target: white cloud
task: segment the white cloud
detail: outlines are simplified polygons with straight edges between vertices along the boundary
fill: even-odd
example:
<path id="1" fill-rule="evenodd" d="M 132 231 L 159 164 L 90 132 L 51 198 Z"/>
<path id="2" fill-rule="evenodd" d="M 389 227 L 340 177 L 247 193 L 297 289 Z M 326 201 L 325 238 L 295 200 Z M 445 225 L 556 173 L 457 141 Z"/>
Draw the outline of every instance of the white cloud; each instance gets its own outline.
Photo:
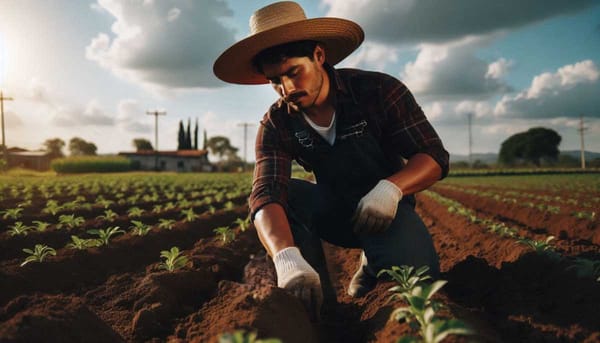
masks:
<path id="1" fill-rule="evenodd" d="M 382 42 L 411 43 L 451 41 L 471 34 L 480 35 L 503 30 L 511 30 L 556 16 L 580 11 L 598 4 L 595 0 L 534 0 L 524 2 L 520 0 L 486 1 L 458 0 L 450 1 L 428 0 L 321 0 L 325 5 L 329 6 L 328 16 L 347 18 L 358 22 L 368 34 L 369 39 Z"/>
<path id="2" fill-rule="evenodd" d="M 175 0 L 168 3 L 164 1 L 136 1 L 98 0 L 98 6 L 114 17 L 115 21 L 111 27 L 113 38 L 105 33 L 99 33 L 86 48 L 86 57 L 119 76 L 134 82 L 140 82 L 148 86 L 177 89 L 182 88 L 215 87 L 224 85 L 212 74 L 212 63 L 223 50 L 234 42 L 234 31 L 222 25 L 218 18 L 228 17 L 233 14 L 224 1 L 193 1 Z"/>
<path id="3" fill-rule="evenodd" d="M 499 79 L 505 76 L 510 68 L 514 63 L 513 61 L 507 60 L 505 58 L 501 58 L 496 61 L 488 65 L 488 69 L 485 75 L 485 78 Z"/>
<path id="4" fill-rule="evenodd" d="M 561 67 L 554 73 L 544 73 L 534 77 L 529 88 L 514 96 L 505 96 L 496 104 L 495 111 L 496 116 L 531 118 L 578 117 L 582 115 L 589 117 L 600 117 L 600 72 L 594 61 L 586 60 L 574 64 Z"/>
<path id="5" fill-rule="evenodd" d="M 150 135 L 154 132 L 153 121 L 146 113 L 146 111 L 140 106 L 138 101 L 133 99 L 126 99 L 119 101 L 117 107 L 117 124 L 126 131 L 138 133 L 142 133 Z"/>
<path id="6" fill-rule="evenodd" d="M 96 100 L 91 100 L 83 107 L 76 105 L 54 105 L 51 112 L 52 122 L 55 125 L 65 127 L 99 126 L 110 126 L 115 124 L 115 119 L 101 108 Z"/>
<path id="7" fill-rule="evenodd" d="M 365 42 L 358 50 L 345 59 L 341 65 L 344 67 L 357 68 L 362 68 L 378 70 L 383 70 L 388 64 L 397 62 L 398 58 L 398 53 L 397 49 L 392 48 L 384 44 Z"/>
<path id="8" fill-rule="evenodd" d="M 420 50 L 414 62 L 410 62 L 405 65 L 400 77 L 415 94 L 428 96 L 461 97 L 484 97 L 509 91 L 510 87 L 500 78 L 504 71 L 500 68 L 508 68 L 508 62 L 495 61 L 495 77 L 490 77 L 490 64 L 475 56 L 475 52 L 480 45 L 485 44 L 487 40 L 477 37 L 468 37 L 462 40 L 446 44 L 420 44 Z"/>
<path id="9" fill-rule="evenodd" d="M 4 116 L 4 117 L 6 129 L 13 129 L 18 128 L 23 126 L 23 122 L 18 114 L 12 111 L 5 111 Z"/>

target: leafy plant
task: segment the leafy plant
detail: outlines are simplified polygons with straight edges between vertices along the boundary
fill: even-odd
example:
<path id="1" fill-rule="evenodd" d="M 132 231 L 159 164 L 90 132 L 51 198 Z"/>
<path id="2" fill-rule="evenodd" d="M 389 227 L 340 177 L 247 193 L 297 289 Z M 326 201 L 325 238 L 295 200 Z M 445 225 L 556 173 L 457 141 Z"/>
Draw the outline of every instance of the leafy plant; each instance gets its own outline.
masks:
<path id="1" fill-rule="evenodd" d="M 393 265 L 391 269 L 382 269 L 376 276 L 379 277 L 384 274 L 388 274 L 392 279 L 399 284 L 389 289 L 390 292 L 400 293 L 409 292 L 418 284 L 430 279 L 432 278 L 426 274 L 429 270 L 429 266 L 423 266 L 415 270 L 414 266 L 408 266 L 404 265 L 399 267 Z"/>
<path id="2" fill-rule="evenodd" d="M 221 239 L 223 244 L 227 244 L 234 240 L 235 238 L 235 232 L 227 226 L 222 226 L 224 227 L 219 227 L 212 230 L 218 235 L 220 235 L 220 239 Z"/>
<path id="3" fill-rule="evenodd" d="M 247 219 L 237 218 L 234 222 L 234 224 L 239 226 L 242 232 L 246 232 L 245 231 L 248 227 L 250 224 L 250 217 L 245 218 Z"/>
<path id="4" fill-rule="evenodd" d="M 108 246 L 109 245 L 109 241 L 111 237 L 112 236 L 119 233 L 125 233 L 125 231 L 121 230 L 120 230 L 119 226 L 114 226 L 116 227 L 110 227 L 105 230 L 103 229 L 96 229 L 88 230 L 87 232 L 91 234 L 95 234 L 98 236 L 98 240 L 104 245 Z"/>
<path id="5" fill-rule="evenodd" d="M 132 218 L 141 217 L 141 215 L 146 211 L 137 207 L 131 207 L 127 212 L 129 217 Z"/>
<path id="6" fill-rule="evenodd" d="M 185 255 L 181 255 L 178 247 L 173 247 L 169 250 L 162 250 L 160 256 L 166 259 L 165 261 L 160 263 L 159 267 L 167 270 L 171 272 L 178 269 L 182 268 L 188 263 L 188 259 Z"/>
<path id="7" fill-rule="evenodd" d="M 555 250 L 554 246 L 550 245 L 550 241 L 554 240 L 556 238 L 553 236 L 548 236 L 544 241 L 540 241 L 534 240 L 527 238 L 522 238 L 517 240 L 518 243 L 522 244 L 527 245 L 530 247 L 537 253 L 551 252 Z"/>
<path id="8" fill-rule="evenodd" d="M 242 330 L 238 330 L 232 333 L 224 333 L 219 336 L 219 343 L 283 343 L 280 339 L 275 338 L 259 339 L 256 338 L 257 334 L 255 332 L 247 333 Z"/>
<path id="9" fill-rule="evenodd" d="M 161 229 L 165 229 L 170 230 L 173 228 L 176 221 L 172 219 L 168 219 L 160 218 L 159 221 L 158 228 Z"/>
<path id="10" fill-rule="evenodd" d="M 67 248 L 83 250 L 92 247 L 97 247 L 103 244 L 103 242 L 97 239 L 82 239 L 75 235 L 71 235 L 72 242 L 67 244 L 66 246 Z"/>
<path id="11" fill-rule="evenodd" d="M 143 222 L 135 220 L 130 221 L 133 225 L 129 228 L 132 229 L 132 234 L 142 236 L 146 235 L 151 229 L 151 226 L 143 223 Z"/>
<path id="12" fill-rule="evenodd" d="M 40 244 L 36 244 L 33 250 L 26 248 L 22 250 L 30 255 L 21 263 L 21 267 L 25 265 L 30 262 L 42 262 L 47 255 L 51 255 L 56 256 L 56 250 L 48 246 Z"/>
<path id="13" fill-rule="evenodd" d="M 31 222 L 36 225 L 34 225 L 35 230 L 39 232 L 44 232 L 50 225 L 50 223 L 36 220 L 36 221 Z"/>
<path id="14" fill-rule="evenodd" d="M 23 208 L 20 208 L 16 207 L 18 208 L 14 208 L 3 210 L 5 211 L 0 211 L 1 214 L 2 212 L 2 218 L 5 219 L 13 219 L 15 220 L 21 217 L 22 216 L 21 212 L 23 211 Z"/>
<path id="15" fill-rule="evenodd" d="M 84 223 L 85 219 L 81 216 L 77 217 L 73 214 L 69 215 L 60 215 L 59 218 L 59 223 L 57 224 L 57 228 L 60 229 L 64 227 L 70 230 L 71 229 Z"/>
<path id="16" fill-rule="evenodd" d="M 14 223 L 16 224 L 10 226 L 10 230 L 8 230 L 8 232 L 11 236 L 20 235 L 27 235 L 28 231 L 34 229 L 30 226 L 25 225 L 20 221 L 18 221 Z"/>
<path id="17" fill-rule="evenodd" d="M 106 220 L 104 221 L 113 222 L 118 216 L 118 214 L 112 210 L 110 209 L 108 209 L 104 211 L 104 215 L 101 215 L 97 216 L 97 219 Z"/>
<path id="18" fill-rule="evenodd" d="M 184 217 L 184 221 L 188 222 L 192 222 L 198 218 L 199 216 L 195 213 L 194 212 L 193 208 L 191 208 L 187 209 L 181 210 L 181 216 Z"/>

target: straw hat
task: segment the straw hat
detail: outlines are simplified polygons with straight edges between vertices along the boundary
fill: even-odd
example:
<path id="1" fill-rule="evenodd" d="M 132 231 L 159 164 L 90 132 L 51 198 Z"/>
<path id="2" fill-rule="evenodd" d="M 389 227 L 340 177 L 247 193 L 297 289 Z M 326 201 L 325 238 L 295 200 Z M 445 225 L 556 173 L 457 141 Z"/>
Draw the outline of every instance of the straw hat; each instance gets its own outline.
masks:
<path id="1" fill-rule="evenodd" d="M 253 68 L 252 59 L 260 52 L 265 49 L 282 44 L 302 40 L 312 40 L 320 42 L 324 45 L 326 53 L 326 60 L 330 65 L 334 65 L 342 60 L 354 51 L 362 42 L 364 38 L 364 32 L 358 24 L 348 20 L 337 18 L 321 18 L 307 19 L 303 10 L 297 3 L 288 1 L 271 4 L 256 11 L 250 18 L 250 36 L 236 43 L 220 55 L 214 64 L 213 69 L 215 75 L 222 80 L 230 83 L 245 84 L 265 84 L 269 81 Z"/>

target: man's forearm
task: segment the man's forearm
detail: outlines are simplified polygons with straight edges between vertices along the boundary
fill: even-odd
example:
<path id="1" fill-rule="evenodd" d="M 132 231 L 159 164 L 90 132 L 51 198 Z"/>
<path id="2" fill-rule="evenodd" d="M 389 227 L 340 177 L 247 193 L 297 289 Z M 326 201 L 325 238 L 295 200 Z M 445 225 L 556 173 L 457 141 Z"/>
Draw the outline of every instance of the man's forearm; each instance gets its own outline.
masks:
<path id="1" fill-rule="evenodd" d="M 418 153 L 409 159 L 403 169 L 387 178 L 387 180 L 392 182 L 402 190 L 403 195 L 409 195 L 423 190 L 432 185 L 440 179 L 442 170 L 439 164 L 430 156 L 424 153 Z"/>
<path id="2" fill-rule="evenodd" d="M 263 245 L 272 258 L 279 251 L 288 247 L 294 246 L 293 238 L 286 214 L 282 206 L 277 203 L 270 203 L 263 207 L 256 213 L 254 223 L 260 240 Z"/>

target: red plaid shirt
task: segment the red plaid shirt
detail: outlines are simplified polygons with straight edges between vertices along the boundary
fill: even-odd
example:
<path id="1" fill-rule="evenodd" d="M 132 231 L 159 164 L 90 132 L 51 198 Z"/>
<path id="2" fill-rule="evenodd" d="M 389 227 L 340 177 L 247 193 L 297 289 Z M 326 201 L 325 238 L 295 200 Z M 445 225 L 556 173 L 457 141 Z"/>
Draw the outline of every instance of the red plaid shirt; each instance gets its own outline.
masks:
<path id="1" fill-rule="evenodd" d="M 443 179 L 449 172 L 449 156 L 436 132 L 427 119 L 411 93 L 404 84 L 387 74 L 350 69 L 335 69 L 327 67 L 332 84 L 331 90 L 335 92 L 337 104 L 341 101 L 352 101 L 372 115 L 376 116 L 381 132 L 378 138 L 382 149 L 390 159 L 390 163 L 398 170 L 402 168 L 401 159 L 408 159 L 417 153 L 427 153 L 441 166 Z M 256 165 L 254 171 L 253 186 L 249 200 L 251 219 L 266 203 L 277 202 L 287 209 L 287 191 L 291 173 L 291 163 L 294 158 L 307 170 L 312 170 L 312 166 L 298 156 L 293 145 L 295 138 L 289 124 L 289 117 L 298 115 L 281 100 L 272 105 L 261 121 L 256 138 Z M 343 115 L 338 112 L 336 107 L 336 116 Z M 374 95 L 375 88 L 380 96 Z"/>

